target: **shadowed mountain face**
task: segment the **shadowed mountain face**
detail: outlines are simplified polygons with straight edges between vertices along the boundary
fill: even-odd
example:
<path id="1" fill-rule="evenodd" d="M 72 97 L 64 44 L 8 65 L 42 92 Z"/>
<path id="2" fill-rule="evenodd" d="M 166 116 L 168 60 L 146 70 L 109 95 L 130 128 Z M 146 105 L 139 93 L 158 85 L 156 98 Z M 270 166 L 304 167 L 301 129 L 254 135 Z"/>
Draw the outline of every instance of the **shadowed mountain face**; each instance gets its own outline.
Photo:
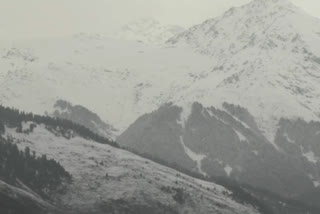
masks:
<path id="1" fill-rule="evenodd" d="M 142 116 L 123 133 L 117 140 L 122 145 L 138 151 L 151 154 L 155 156 L 178 164 L 183 167 L 194 170 L 205 175 L 220 176 L 226 176 L 243 183 L 247 183 L 256 187 L 269 190 L 288 197 L 295 197 L 315 190 L 319 185 L 320 178 L 319 174 L 320 166 L 317 158 L 320 157 L 319 146 L 320 123 L 288 120 L 281 120 L 274 143 L 268 141 L 257 127 L 254 118 L 245 108 L 225 103 L 222 109 L 217 109 L 213 107 L 207 108 L 198 103 L 194 103 L 188 116 L 183 121 L 182 114 L 182 108 L 169 104 L 161 107 L 158 111 Z"/>

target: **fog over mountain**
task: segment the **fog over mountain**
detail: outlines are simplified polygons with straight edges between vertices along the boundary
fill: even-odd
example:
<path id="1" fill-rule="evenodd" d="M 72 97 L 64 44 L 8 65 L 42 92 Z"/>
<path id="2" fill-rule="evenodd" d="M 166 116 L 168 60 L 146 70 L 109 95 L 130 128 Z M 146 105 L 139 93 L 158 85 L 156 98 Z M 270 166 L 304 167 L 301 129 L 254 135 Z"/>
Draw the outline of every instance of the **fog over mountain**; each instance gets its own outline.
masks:
<path id="1" fill-rule="evenodd" d="M 0 38 L 10 39 L 15 38 L 19 39 L 60 37 L 81 32 L 92 33 L 107 34 L 113 32 L 121 26 L 132 21 L 147 17 L 151 17 L 166 25 L 178 25 L 186 28 L 200 23 L 208 18 L 215 17 L 220 15 L 231 7 L 239 6 L 250 2 L 250 0 L 223 0 L 225 1 L 200 0 L 196 1 L 192 0 L 139 0 L 132 1 L 128 0 L 119 0 L 115 1 L 111 0 L 94 0 L 90 1 L 84 0 L 53 1 L 47 0 L 32 0 L 28 1 L 18 0 L 0 0 Z M 291 0 L 297 5 L 305 10 L 314 16 L 320 17 L 320 3 L 316 0 Z"/>

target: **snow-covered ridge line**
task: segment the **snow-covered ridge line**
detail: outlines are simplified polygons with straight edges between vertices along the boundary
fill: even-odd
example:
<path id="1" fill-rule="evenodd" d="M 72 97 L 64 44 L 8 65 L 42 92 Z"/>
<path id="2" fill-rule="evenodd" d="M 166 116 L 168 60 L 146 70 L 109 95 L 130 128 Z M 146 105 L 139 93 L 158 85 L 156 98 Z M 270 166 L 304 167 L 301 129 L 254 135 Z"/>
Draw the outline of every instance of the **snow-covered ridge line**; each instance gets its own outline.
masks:
<path id="1" fill-rule="evenodd" d="M 225 102 L 245 107 L 255 118 L 259 128 L 271 143 L 274 139 L 279 118 L 302 118 L 307 121 L 313 120 L 318 121 L 320 112 L 320 102 L 318 98 L 320 90 L 320 81 L 318 77 L 320 49 L 320 38 L 318 34 L 320 27 L 319 20 L 309 16 L 297 8 L 282 1 L 255 1 L 241 7 L 230 10 L 223 16 L 208 20 L 174 37 L 174 47 L 156 47 L 137 42 L 101 37 L 85 36 L 43 41 L 27 41 L 15 42 L 14 45 L 0 44 L 0 57 L 11 53 L 9 58 L 4 57 L 0 64 L 2 71 L 0 75 L 0 102 L 29 111 L 42 114 L 46 111 L 50 113 L 54 111 L 54 103 L 60 99 L 87 107 L 107 121 L 122 132 L 140 116 L 153 111 L 165 103 L 171 102 L 180 106 L 185 106 L 196 101 L 206 106 L 219 106 Z M 28 49 L 36 61 L 23 60 L 20 53 L 25 53 Z M 10 51 L 14 47 L 16 51 Z"/>

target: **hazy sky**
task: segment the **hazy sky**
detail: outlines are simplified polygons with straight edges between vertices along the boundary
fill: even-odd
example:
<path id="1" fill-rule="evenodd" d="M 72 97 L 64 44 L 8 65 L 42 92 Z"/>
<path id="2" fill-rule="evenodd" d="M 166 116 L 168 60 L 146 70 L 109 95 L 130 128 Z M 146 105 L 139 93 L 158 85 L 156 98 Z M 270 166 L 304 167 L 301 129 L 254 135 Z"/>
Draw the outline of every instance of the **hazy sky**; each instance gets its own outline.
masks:
<path id="1" fill-rule="evenodd" d="M 0 0 L 0 38 L 7 37 L 19 38 L 40 37 L 51 37 L 68 35 L 80 32 L 101 33 L 106 33 L 114 29 L 118 26 L 142 17 L 152 17 L 164 23 L 177 24 L 187 27 L 201 22 L 208 18 L 212 18 L 219 15 L 232 6 L 238 6 L 248 2 L 251 0 Z M 320 0 L 291 0 L 297 5 L 303 8 L 311 14 L 320 17 Z"/>

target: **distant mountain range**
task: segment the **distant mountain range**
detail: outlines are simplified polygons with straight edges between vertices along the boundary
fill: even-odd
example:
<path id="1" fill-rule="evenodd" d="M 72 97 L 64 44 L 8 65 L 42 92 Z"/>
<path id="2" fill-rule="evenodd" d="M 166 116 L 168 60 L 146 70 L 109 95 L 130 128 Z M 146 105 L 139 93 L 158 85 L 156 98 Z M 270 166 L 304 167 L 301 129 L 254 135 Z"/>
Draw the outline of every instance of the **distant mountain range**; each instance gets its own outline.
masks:
<path id="1" fill-rule="evenodd" d="M 123 146 L 173 163 L 203 175 L 223 176 L 297 200 L 318 204 L 317 200 L 320 190 L 320 74 L 320 20 L 310 16 L 287 0 L 254 0 L 248 4 L 229 10 L 222 15 L 185 30 L 178 27 L 165 27 L 155 21 L 145 20 L 129 24 L 112 38 L 99 35 L 81 34 L 68 38 L 18 41 L 11 43 L 0 43 L 0 103 L 27 111 L 69 119 L 85 126 L 94 132 L 118 141 Z"/>

